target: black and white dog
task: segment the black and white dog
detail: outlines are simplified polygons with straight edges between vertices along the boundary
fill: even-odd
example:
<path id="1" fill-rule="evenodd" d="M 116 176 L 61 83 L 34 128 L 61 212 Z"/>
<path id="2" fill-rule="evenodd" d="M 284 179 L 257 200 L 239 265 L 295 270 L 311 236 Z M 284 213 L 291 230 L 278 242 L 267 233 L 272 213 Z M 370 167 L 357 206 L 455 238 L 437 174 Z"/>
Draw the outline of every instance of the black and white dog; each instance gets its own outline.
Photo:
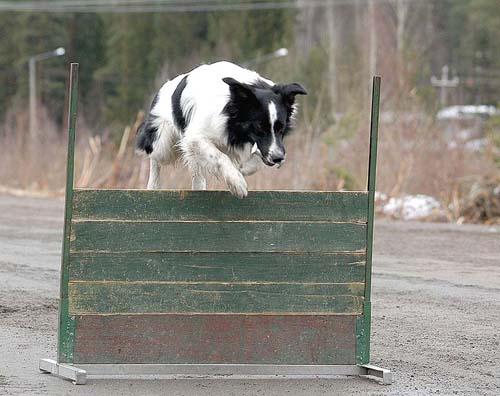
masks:
<path id="1" fill-rule="evenodd" d="M 296 109 L 294 96 L 307 93 L 299 83 L 276 84 L 254 72 L 228 62 L 219 62 L 200 66 L 165 83 L 158 92 L 151 106 L 150 113 L 138 129 L 137 148 L 139 152 L 144 152 L 150 157 L 150 173 L 147 189 L 159 188 L 160 167 L 182 158 L 191 171 L 193 189 L 206 190 L 206 175 L 211 174 L 225 181 L 233 195 L 241 197 L 247 196 L 247 184 L 243 176 L 255 173 L 262 163 L 269 166 L 280 165 L 285 159 L 284 137 L 290 132 L 292 119 Z"/>

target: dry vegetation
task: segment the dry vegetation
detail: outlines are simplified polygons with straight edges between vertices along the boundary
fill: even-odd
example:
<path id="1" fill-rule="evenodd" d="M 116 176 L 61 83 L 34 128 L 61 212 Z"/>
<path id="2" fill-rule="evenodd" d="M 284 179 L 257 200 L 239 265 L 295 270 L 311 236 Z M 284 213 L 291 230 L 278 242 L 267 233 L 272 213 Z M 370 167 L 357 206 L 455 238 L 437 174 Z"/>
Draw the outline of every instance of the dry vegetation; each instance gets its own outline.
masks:
<path id="1" fill-rule="evenodd" d="M 382 74 L 381 121 L 379 135 L 377 190 L 391 197 L 401 197 L 407 194 L 427 194 L 439 200 L 443 209 L 435 219 L 449 221 L 498 222 L 500 146 L 500 117 L 490 126 L 490 144 L 483 150 L 470 151 L 465 142 L 455 142 L 451 147 L 433 113 L 438 109 L 437 92 L 429 83 L 430 76 L 448 61 L 449 45 L 438 21 L 449 17 L 449 7 L 430 0 L 419 2 L 368 2 L 367 6 L 355 5 L 303 8 L 295 19 L 292 35 L 283 41 L 291 50 L 287 57 L 260 65 L 257 71 L 277 81 L 302 81 L 312 95 L 302 99 L 296 132 L 287 142 L 288 160 L 281 169 L 266 169 L 248 178 L 250 189 L 361 190 L 366 189 L 369 133 L 369 75 Z M 82 103 L 77 128 L 75 185 L 79 187 L 112 188 L 144 188 L 147 182 L 149 163 L 134 153 L 135 125 L 117 130 L 103 103 L 104 88 L 97 84 L 93 90 L 101 90 L 95 101 L 85 102 L 85 98 L 98 91 L 81 91 Z M 62 195 L 65 183 L 66 129 L 53 122 L 54 116 L 39 108 L 39 137 L 35 143 L 28 136 L 27 113 L 20 100 L 7 113 L 0 130 L 0 191 Z M 156 77 L 156 85 L 206 59 L 202 46 L 194 46 L 191 53 L 177 58 L 167 57 L 161 70 L 147 72 L 138 64 L 130 68 L 130 75 L 121 70 L 121 57 L 108 70 L 125 73 L 115 81 L 115 88 L 128 87 L 123 103 L 130 103 L 128 95 L 143 93 L 125 85 L 134 82 L 148 85 Z M 183 166 L 165 168 L 162 172 L 163 188 L 190 188 L 190 176 Z M 246 33 L 235 40 L 219 40 L 209 55 L 215 59 L 234 59 L 246 37 Z M 464 85 L 452 92 L 450 103 L 479 103 L 484 99 L 479 89 L 473 96 Z M 119 103 L 112 108 L 125 120 L 139 106 Z M 131 62 L 142 57 L 133 55 L 137 46 L 128 46 L 126 34 L 122 45 L 129 55 L 125 58 Z M 214 32 L 223 36 L 226 21 L 222 19 L 220 25 Z M 209 188 L 225 188 L 221 183 L 209 179 Z M 456 55 L 465 66 L 473 61 Z M 97 82 L 102 76 L 96 72 L 93 77 Z M 106 128 L 88 127 L 105 123 Z M 113 27 L 120 31 L 121 23 Z"/>
<path id="2" fill-rule="evenodd" d="M 471 211 L 478 206 L 484 212 L 483 206 L 465 199 L 470 196 L 470 186 L 476 181 L 488 176 L 493 177 L 498 171 L 488 153 L 468 151 L 462 143 L 451 149 L 432 119 L 421 112 L 400 111 L 382 116 L 379 135 L 379 152 L 377 189 L 389 196 L 422 193 L 436 197 L 446 209 L 440 220 L 488 221 L 485 215 L 476 215 Z M 366 184 L 369 130 L 368 104 L 356 114 L 340 115 L 332 126 L 323 129 L 320 115 L 303 108 L 298 128 L 288 142 L 288 162 L 280 169 L 266 169 L 249 178 L 250 189 L 363 190 Z M 25 113 L 10 111 L 2 128 L 0 147 L 1 165 L 0 174 L 0 190 L 7 191 L 19 190 L 56 195 L 62 194 L 65 182 L 66 136 L 64 129 L 55 125 L 45 113 L 40 118 L 39 142 L 33 144 L 22 131 L 28 129 Z M 135 125 L 126 126 L 119 140 L 107 132 L 99 133 L 89 130 L 83 119 L 79 119 L 77 130 L 75 185 L 79 187 L 112 188 L 145 188 L 148 174 L 148 161 L 137 156 L 134 151 L 135 130 L 142 115 L 140 112 Z M 188 172 L 182 166 L 163 168 L 162 183 L 165 188 L 190 188 L 190 178 Z M 352 130 L 348 136 L 340 138 L 342 125 L 348 125 Z M 213 178 L 209 184 L 210 189 L 224 187 Z"/>
<path id="3" fill-rule="evenodd" d="M 287 45 L 289 56 L 259 64 L 256 70 L 276 81 L 301 81 L 311 94 L 302 99 L 296 132 L 287 142 L 288 162 L 280 169 L 266 169 L 248 178 L 250 189 L 362 190 L 366 189 L 369 133 L 369 76 L 379 74 L 383 77 L 377 184 L 378 191 L 395 198 L 411 194 L 426 194 L 438 199 L 442 209 L 435 219 L 452 221 L 499 222 L 500 116 L 490 126 L 490 144 L 482 150 L 471 151 L 465 142 L 451 142 L 444 138 L 443 127 L 436 123 L 434 114 L 444 104 L 438 104 L 439 92 L 430 83 L 430 77 L 447 64 L 460 75 L 461 85 L 450 91 L 448 104 L 492 103 L 498 96 L 490 77 L 480 79 L 472 85 L 463 83 L 471 70 L 494 73 L 497 63 L 489 63 L 498 53 L 495 40 L 475 39 L 481 37 L 497 37 L 498 20 L 493 0 L 469 0 L 458 5 L 430 0 L 424 1 L 356 2 L 318 7 L 306 7 L 308 0 L 298 0 L 302 5 L 295 15 L 292 25 L 283 24 L 279 13 L 253 14 L 240 13 L 237 20 L 230 14 L 221 14 L 206 26 L 212 33 L 200 40 L 190 24 L 200 20 L 191 15 L 175 16 L 180 22 L 171 27 L 184 32 L 184 39 L 165 47 L 163 40 L 148 48 L 130 42 L 130 37 L 157 37 L 159 25 L 163 36 L 164 24 L 150 24 L 152 16 L 121 15 L 117 18 L 108 16 L 98 39 L 115 54 L 115 41 L 106 42 L 105 30 L 119 41 L 123 57 L 110 56 L 107 66 L 85 64 L 92 83 L 80 92 L 81 104 L 77 130 L 75 185 L 79 187 L 112 188 L 145 188 L 148 175 L 148 161 L 134 154 L 135 125 L 117 129 L 114 123 L 127 122 L 140 107 L 145 91 L 201 62 L 228 59 L 240 60 L 262 55 L 260 35 L 268 39 L 265 30 L 249 29 L 267 20 L 267 27 L 276 34 L 272 48 Z M 0 126 L 0 192 L 62 194 L 65 182 L 66 130 L 39 106 L 39 138 L 34 142 L 28 137 L 26 101 L 20 84 L 17 99 Z M 162 170 L 162 185 L 166 188 L 190 188 L 190 177 L 185 168 L 180 166 Z M 46 106 L 54 110 L 54 100 L 61 104 L 62 85 L 43 88 Z M 86 44 L 77 52 L 80 58 L 90 50 L 96 61 L 102 58 L 98 49 Z M 145 67 L 143 60 L 154 54 L 161 58 L 160 67 Z M 218 181 L 210 180 L 209 188 L 225 188 Z M 98 26 L 101 17 L 94 15 L 89 20 Z M 169 21 L 169 15 L 155 15 L 162 21 Z M 53 75 L 63 71 L 53 63 Z M 287 13 L 283 20 L 292 21 Z"/>

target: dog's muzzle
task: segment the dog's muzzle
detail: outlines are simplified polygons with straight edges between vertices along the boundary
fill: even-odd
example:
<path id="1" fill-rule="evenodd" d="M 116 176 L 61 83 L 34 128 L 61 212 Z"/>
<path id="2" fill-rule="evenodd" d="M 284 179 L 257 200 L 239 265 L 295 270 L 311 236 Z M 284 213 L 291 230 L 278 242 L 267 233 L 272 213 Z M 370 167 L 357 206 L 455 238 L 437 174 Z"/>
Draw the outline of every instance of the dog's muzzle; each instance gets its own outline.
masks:
<path id="1" fill-rule="evenodd" d="M 285 160 L 285 154 L 279 154 L 269 155 L 265 157 L 262 154 L 259 148 L 258 147 L 257 143 L 254 143 L 251 150 L 251 154 L 255 154 L 259 156 L 264 163 L 268 166 L 272 167 L 277 166 L 277 168 L 280 168 L 283 164 Z"/>

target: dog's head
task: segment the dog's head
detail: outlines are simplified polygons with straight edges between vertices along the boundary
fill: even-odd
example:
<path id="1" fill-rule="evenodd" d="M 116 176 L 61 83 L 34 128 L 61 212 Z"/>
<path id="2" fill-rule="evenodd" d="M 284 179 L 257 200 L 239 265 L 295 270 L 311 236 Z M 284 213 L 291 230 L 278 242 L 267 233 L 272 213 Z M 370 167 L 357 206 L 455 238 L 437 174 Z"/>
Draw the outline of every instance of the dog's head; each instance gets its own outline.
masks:
<path id="1" fill-rule="evenodd" d="M 229 144 L 233 146 L 241 146 L 247 143 L 252 144 L 252 152 L 259 155 L 264 163 L 269 166 L 280 164 L 284 161 L 286 152 L 283 142 L 284 137 L 291 131 L 292 117 L 295 110 L 295 95 L 307 95 L 304 88 L 298 83 L 268 85 L 265 81 L 261 80 L 253 84 L 247 84 L 239 82 L 233 78 L 228 77 L 223 80 L 230 88 L 231 97 L 224 111 L 228 117 L 228 134 Z"/>

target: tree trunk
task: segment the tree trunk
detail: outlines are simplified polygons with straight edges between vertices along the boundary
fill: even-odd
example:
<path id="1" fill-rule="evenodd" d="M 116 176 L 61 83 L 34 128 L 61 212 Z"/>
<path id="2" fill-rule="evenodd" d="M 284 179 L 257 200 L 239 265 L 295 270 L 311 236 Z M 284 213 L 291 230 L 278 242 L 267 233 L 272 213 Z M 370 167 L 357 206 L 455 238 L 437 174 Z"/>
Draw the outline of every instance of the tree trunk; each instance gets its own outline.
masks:
<path id="1" fill-rule="evenodd" d="M 375 0 L 370 0 L 368 6 L 369 19 L 370 39 L 370 45 L 369 66 L 370 76 L 374 76 L 377 72 L 377 48 L 378 44 L 377 35 L 376 23 L 375 8 L 375 3 L 374 5 Z"/>
<path id="2" fill-rule="evenodd" d="M 337 106 L 337 77 L 336 56 L 338 35 L 335 20 L 335 4 L 332 4 L 327 7 L 326 12 L 327 23 L 328 41 L 328 48 L 329 68 L 328 66 L 329 74 L 329 90 L 331 101 L 333 106 Z"/>

